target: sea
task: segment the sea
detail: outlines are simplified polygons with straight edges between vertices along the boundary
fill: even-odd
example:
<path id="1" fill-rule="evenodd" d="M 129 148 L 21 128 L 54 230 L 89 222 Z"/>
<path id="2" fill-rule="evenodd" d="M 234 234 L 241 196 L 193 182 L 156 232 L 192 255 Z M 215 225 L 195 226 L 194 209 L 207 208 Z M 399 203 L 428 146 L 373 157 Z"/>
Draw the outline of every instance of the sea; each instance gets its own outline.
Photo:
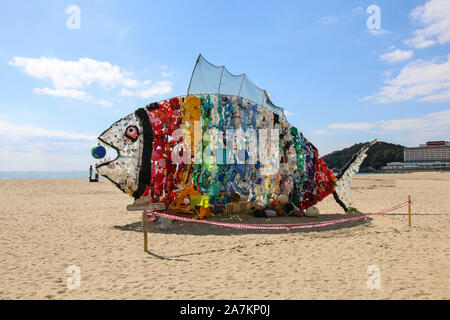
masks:
<path id="1" fill-rule="evenodd" d="M 89 170 L 83 170 L 81 171 L 0 171 L 0 180 L 13 179 L 54 179 L 75 178 L 84 178 L 89 179 Z"/>

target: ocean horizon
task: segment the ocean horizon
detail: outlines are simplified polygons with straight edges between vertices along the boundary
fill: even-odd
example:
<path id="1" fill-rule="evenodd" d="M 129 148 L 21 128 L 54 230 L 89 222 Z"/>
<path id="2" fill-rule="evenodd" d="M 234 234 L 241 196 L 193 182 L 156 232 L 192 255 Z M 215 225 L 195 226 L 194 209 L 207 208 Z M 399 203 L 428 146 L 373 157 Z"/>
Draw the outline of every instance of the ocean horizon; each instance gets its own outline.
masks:
<path id="1" fill-rule="evenodd" d="M 73 171 L 0 171 L 0 180 L 10 180 L 10 179 L 14 180 L 27 179 L 53 179 L 84 178 L 89 179 L 89 170 L 75 170 Z"/>

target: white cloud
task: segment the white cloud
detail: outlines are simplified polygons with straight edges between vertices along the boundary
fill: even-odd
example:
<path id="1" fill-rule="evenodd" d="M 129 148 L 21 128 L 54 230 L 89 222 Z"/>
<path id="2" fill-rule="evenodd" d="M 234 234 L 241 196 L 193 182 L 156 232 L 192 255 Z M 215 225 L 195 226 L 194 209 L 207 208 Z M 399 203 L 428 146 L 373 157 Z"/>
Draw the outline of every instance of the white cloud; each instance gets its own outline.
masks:
<path id="1" fill-rule="evenodd" d="M 49 95 L 55 97 L 60 97 L 67 98 L 84 100 L 87 96 L 85 91 L 78 90 L 74 89 L 61 89 L 39 88 L 35 88 L 34 91 L 35 93 Z"/>
<path id="2" fill-rule="evenodd" d="M 438 93 L 430 95 L 421 99 L 420 101 L 441 102 L 446 102 L 450 101 L 450 90 L 446 90 L 448 91 L 442 91 Z"/>
<path id="3" fill-rule="evenodd" d="M 418 48 L 424 48 L 435 45 L 436 43 L 443 44 L 450 42 L 450 1 L 446 0 L 430 0 L 422 6 L 417 7 L 411 11 L 410 16 L 412 20 L 424 25 L 424 28 L 420 29 L 414 31 L 414 37 L 405 41 L 406 44 Z"/>
<path id="4" fill-rule="evenodd" d="M 51 80 L 55 88 L 34 88 L 35 93 L 49 95 L 55 97 L 59 97 L 89 101 L 104 106 L 112 106 L 112 103 L 102 99 L 97 100 L 89 96 L 86 91 L 80 90 L 93 84 L 97 84 L 106 88 L 113 88 L 118 87 L 121 89 L 118 94 L 122 96 L 137 96 L 142 98 L 146 98 L 166 94 L 172 91 L 173 83 L 168 81 L 159 81 L 152 85 L 152 80 L 146 80 L 142 82 L 130 78 L 128 73 L 121 70 L 119 66 L 103 61 L 98 61 L 88 58 L 82 58 L 77 61 L 66 61 L 55 58 L 49 58 L 45 57 L 37 58 L 15 57 L 8 64 L 21 68 L 24 73 L 41 80 Z M 165 64 L 161 68 L 163 77 L 170 77 L 174 72 L 163 71 L 169 68 Z"/>
<path id="5" fill-rule="evenodd" d="M 119 92 L 119 95 L 124 96 L 135 96 L 146 99 L 157 96 L 159 96 L 167 94 L 172 91 L 173 87 L 173 83 L 169 81 L 157 81 L 156 83 L 150 86 L 145 89 L 136 90 L 132 91 L 131 90 L 123 89 Z M 151 80 L 147 80 L 142 84 L 151 84 L 152 82 Z"/>
<path id="6" fill-rule="evenodd" d="M 11 136 L 15 138 L 24 137 L 39 137 L 58 138 L 62 138 L 72 140 L 96 140 L 97 137 L 83 134 L 77 134 L 54 130 L 49 130 L 41 128 L 31 125 L 20 125 L 14 124 L 0 120 L 0 135 L 5 136 Z"/>
<path id="7" fill-rule="evenodd" d="M 119 85 L 127 87 L 136 87 L 138 82 L 127 77 L 126 73 L 122 72 L 119 66 L 110 64 L 109 62 L 99 61 L 88 58 L 81 58 L 77 61 L 66 61 L 55 58 L 49 58 L 45 57 L 37 58 L 16 57 L 8 64 L 22 68 L 23 72 L 38 79 L 49 79 L 53 82 L 55 89 L 73 89 L 86 87 L 93 83 L 97 83 L 104 87 L 115 87 Z"/>
<path id="8" fill-rule="evenodd" d="M 319 19 L 319 23 L 323 25 L 330 25 L 335 23 L 339 21 L 339 17 L 333 16 L 324 16 Z"/>
<path id="9" fill-rule="evenodd" d="M 153 85 L 152 85 L 145 89 L 137 90 L 133 91 L 125 89 L 122 89 L 119 93 L 119 95 L 124 96 L 135 96 L 146 99 L 156 96 L 159 96 L 167 94 L 172 91 L 173 87 L 173 83 L 169 81 L 158 81 Z M 153 82 L 150 80 L 148 80 L 143 83 L 146 84 L 150 84 Z"/>
<path id="10" fill-rule="evenodd" d="M 283 112 L 286 117 L 289 116 L 294 116 L 298 114 L 294 113 L 293 113 L 285 109 L 284 108 Z"/>
<path id="11" fill-rule="evenodd" d="M 444 59 L 418 60 L 411 62 L 405 66 L 395 78 L 385 80 L 386 86 L 381 87 L 380 92 L 362 99 L 363 100 L 375 100 L 381 103 L 386 103 L 411 100 L 412 99 L 419 99 L 419 101 L 434 102 L 445 102 L 450 101 L 450 54 Z"/>
<path id="12" fill-rule="evenodd" d="M 397 119 L 376 121 L 370 123 L 366 122 L 354 123 L 336 123 L 328 125 L 327 128 L 332 129 L 354 130 L 365 131 L 371 131 L 379 133 L 394 132 L 404 131 L 416 134 L 418 133 L 422 135 L 438 132 L 441 134 L 446 132 L 447 136 L 450 132 L 450 109 L 442 111 L 426 114 L 422 116 L 413 118 Z"/>
<path id="13" fill-rule="evenodd" d="M 337 129 L 356 130 L 365 130 L 369 129 L 373 127 L 373 124 L 371 123 L 364 122 L 360 122 L 358 123 L 337 123 L 331 124 L 327 126 L 330 129 Z"/>
<path id="14" fill-rule="evenodd" d="M 167 94 L 172 91 L 172 87 L 173 83 L 169 81 L 158 81 L 153 85 L 146 89 L 142 90 L 138 93 L 141 98 L 146 98 L 146 99 L 151 97 L 156 96 Z"/>
<path id="15" fill-rule="evenodd" d="M 85 91 L 78 90 L 74 89 L 61 89 L 39 88 L 35 88 L 34 91 L 35 93 L 49 95 L 55 97 L 77 99 L 94 103 L 102 106 L 107 107 L 113 106 L 113 103 L 106 100 L 102 99 L 97 100 L 87 95 Z"/>
<path id="16" fill-rule="evenodd" d="M 86 170 L 93 163 L 93 159 L 88 152 L 84 152 L 84 155 L 80 149 L 76 155 L 73 151 L 66 154 L 61 154 L 49 153 L 41 149 L 37 145 L 24 151 L 23 150 L 19 151 L 8 147 L 2 147 L 2 157 L 0 157 L 0 171 L 64 171 L 68 170 L 72 171 L 77 170 Z M 88 146 L 84 146 L 85 149 L 89 150 Z"/>
<path id="17" fill-rule="evenodd" d="M 173 74 L 173 72 L 168 72 L 164 71 L 160 74 L 164 77 L 171 77 Z"/>
<path id="18" fill-rule="evenodd" d="M 171 72 L 167 71 L 168 67 L 168 65 L 162 65 L 161 67 L 160 65 L 161 74 L 162 76 L 168 78 L 166 77 L 171 77 L 173 74 L 173 72 Z"/>
<path id="19" fill-rule="evenodd" d="M 119 91 L 119 95 L 124 96 L 133 96 L 135 93 L 132 91 L 122 88 L 120 92 Z"/>
<path id="20" fill-rule="evenodd" d="M 372 35 L 377 36 L 386 35 L 384 34 L 388 34 L 391 32 L 385 29 L 371 29 L 367 31 Z"/>
<path id="21" fill-rule="evenodd" d="M 408 60 L 413 56 L 414 52 L 411 50 L 403 50 L 397 49 L 390 52 L 381 55 L 380 58 L 381 61 L 385 61 L 389 63 L 393 63 Z"/>
<path id="22" fill-rule="evenodd" d="M 123 85 L 126 87 L 134 88 L 135 87 L 139 86 L 139 82 L 137 80 L 129 79 L 124 79 L 123 81 Z"/>
<path id="23" fill-rule="evenodd" d="M 357 15 L 365 15 L 366 11 L 363 7 L 359 6 L 357 7 L 352 10 L 352 14 Z"/>
<path id="24" fill-rule="evenodd" d="M 119 39 L 122 39 L 129 33 L 130 29 L 131 28 L 126 27 L 125 28 L 121 28 L 119 34 Z"/>
<path id="25" fill-rule="evenodd" d="M 101 99 L 96 102 L 96 103 L 102 106 L 109 107 L 113 106 L 113 102 L 112 104 L 111 102 Z"/>
<path id="26" fill-rule="evenodd" d="M 388 78 L 392 76 L 393 70 L 388 70 L 384 72 L 383 75 Z"/>
<path id="27" fill-rule="evenodd" d="M 91 164 L 93 159 L 90 155 L 90 150 L 96 143 L 96 137 L 82 133 L 73 133 L 60 130 L 50 130 L 31 125 L 16 124 L 0 120 L 0 148 L 2 152 L 0 159 L 0 170 L 76 170 L 85 169 Z"/>
<path id="28" fill-rule="evenodd" d="M 332 133 L 329 130 L 325 129 L 318 129 L 320 130 L 315 130 L 314 129 L 313 134 L 320 135 L 328 135 Z"/>

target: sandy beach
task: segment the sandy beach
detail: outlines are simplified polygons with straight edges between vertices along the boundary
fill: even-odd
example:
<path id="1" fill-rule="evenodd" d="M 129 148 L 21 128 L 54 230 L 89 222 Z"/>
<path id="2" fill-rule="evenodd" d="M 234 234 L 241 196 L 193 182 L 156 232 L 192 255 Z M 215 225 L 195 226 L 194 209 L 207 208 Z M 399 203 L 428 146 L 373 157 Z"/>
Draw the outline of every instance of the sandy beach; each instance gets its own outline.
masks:
<path id="1" fill-rule="evenodd" d="M 0 256 L 0 299 L 450 299 L 450 173 L 429 173 L 358 175 L 353 179 L 352 196 L 354 206 L 364 213 L 375 212 L 405 201 L 410 193 L 413 203 L 412 228 L 408 227 L 407 207 L 402 208 L 390 213 L 363 221 L 344 223 L 331 227 L 293 231 L 240 231 L 198 224 L 174 222 L 168 231 L 159 231 L 157 221 L 150 224 L 149 253 L 144 253 L 140 212 L 126 212 L 126 205 L 133 201 L 104 178 L 98 183 L 89 183 L 88 179 L 0 180 Z M 221 218 L 232 222 L 251 221 L 280 223 L 321 221 L 346 217 L 330 195 L 318 205 L 321 214 L 320 218 L 278 218 L 268 219 L 233 216 Z M 81 286 L 76 289 L 67 289 L 67 268 L 73 265 L 80 267 Z M 368 289 L 369 265 L 378 268 L 380 277 L 379 288 Z"/>

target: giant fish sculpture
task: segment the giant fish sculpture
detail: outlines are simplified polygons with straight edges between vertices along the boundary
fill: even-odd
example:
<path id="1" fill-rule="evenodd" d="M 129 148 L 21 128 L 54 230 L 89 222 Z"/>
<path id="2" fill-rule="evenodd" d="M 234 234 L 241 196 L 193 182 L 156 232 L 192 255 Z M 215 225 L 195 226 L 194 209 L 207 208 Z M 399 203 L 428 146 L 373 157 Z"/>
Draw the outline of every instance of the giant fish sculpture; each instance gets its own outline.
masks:
<path id="1" fill-rule="evenodd" d="M 294 207 L 304 211 L 331 194 L 346 212 L 350 209 L 351 203 L 349 197 L 350 177 L 358 171 L 367 151 L 376 141 L 372 142 L 355 155 L 336 176 L 326 165 L 314 145 L 310 142 L 294 127 L 290 125 L 283 113 L 238 95 L 216 94 L 190 94 L 148 104 L 116 122 L 98 137 L 99 144 L 116 150 L 116 158 L 101 160 L 96 166 L 96 171 L 108 179 L 122 191 L 129 194 L 141 203 L 163 204 L 170 211 L 196 213 L 199 209 L 201 218 L 210 215 L 210 211 L 223 212 L 228 204 L 237 200 L 262 207 L 274 207 L 278 214 L 289 214 Z"/>

